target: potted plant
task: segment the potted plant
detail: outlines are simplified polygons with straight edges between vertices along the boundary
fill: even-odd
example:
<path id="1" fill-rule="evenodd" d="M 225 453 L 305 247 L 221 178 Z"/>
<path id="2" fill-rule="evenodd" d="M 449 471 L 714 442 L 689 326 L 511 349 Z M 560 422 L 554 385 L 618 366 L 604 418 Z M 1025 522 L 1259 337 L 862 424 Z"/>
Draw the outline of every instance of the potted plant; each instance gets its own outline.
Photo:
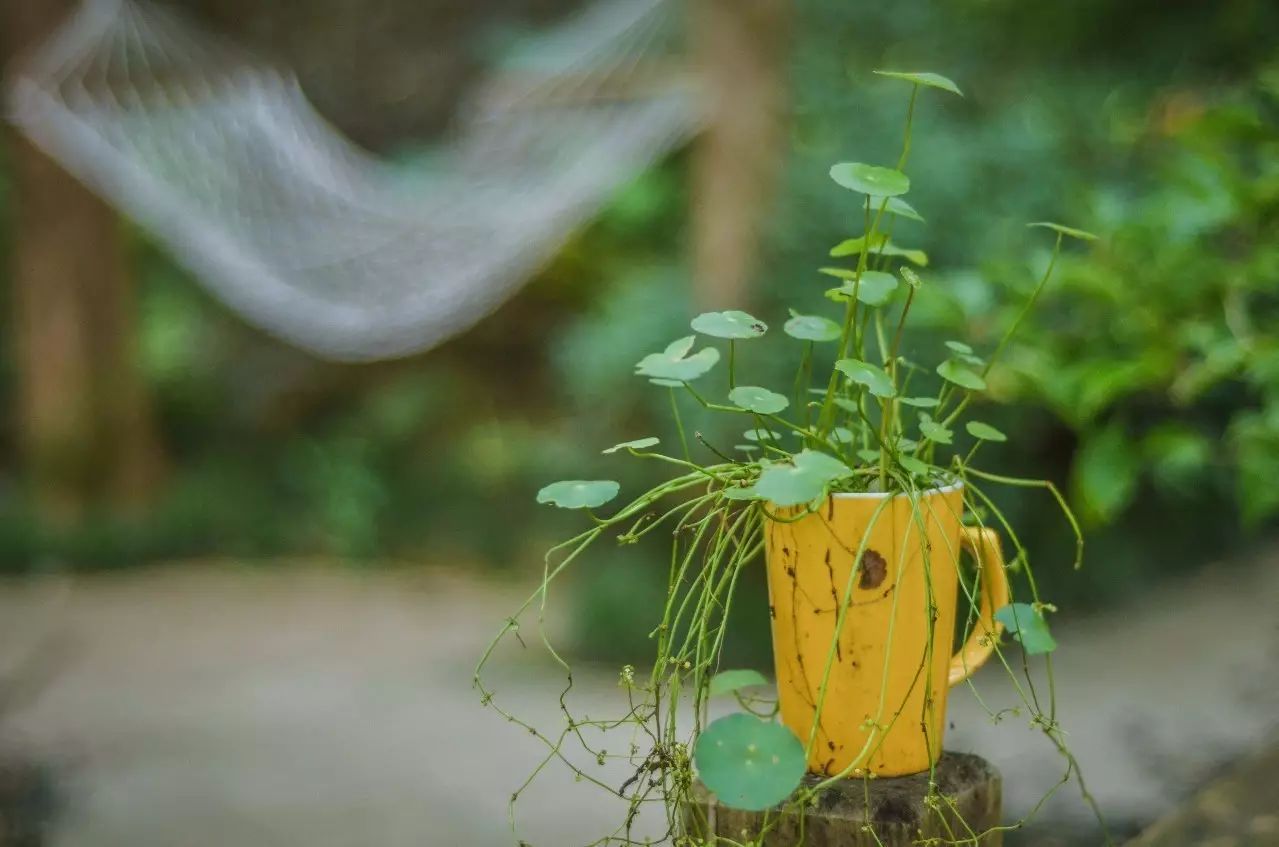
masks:
<path id="1" fill-rule="evenodd" d="M 696 778 L 729 807 L 801 812 L 838 779 L 895 776 L 932 770 L 942 751 L 946 692 L 992 656 L 1017 680 L 1025 715 L 1062 754 L 1067 778 L 1080 775 L 1056 717 L 1050 653 L 1055 647 L 1026 551 L 987 490 L 996 484 L 1041 490 L 1061 507 L 1083 551 L 1078 525 L 1051 482 L 988 473 L 974 463 L 984 444 L 1005 441 L 1004 433 L 966 415 L 986 392 L 986 379 L 1021 320 L 985 358 L 964 342 L 947 341 L 943 360 L 928 368 L 904 356 L 903 339 L 926 257 L 892 239 L 896 221 L 924 219 L 905 199 L 915 101 L 925 88 L 960 94 L 954 83 L 934 73 L 876 72 L 910 85 L 902 153 L 893 167 L 847 162 L 834 165 L 829 175 L 859 211 L 862 231 L 830 250 L 838 265 L 824 268 L 831 315 L 791 313 L 781 329 L 794 343 L 795 379 L 786 392 L 754 384 L 739 371 L 739 352 L 771 329 L 766 323 L 742 311 L 709 312 L 691 320 L 691 333 L 642 358 L 635 372 L 669 394 L 679 444 L 664 450 L 656 436 L 625 441 L 603 450 L 669 466 L 670 478 L 605 514 L 621 487 L 610 480 L 565 480 L 539 490 L 538 502 L 585 512 L 589 527 L 548 552 L 542 585 L 506 623 L 480 661 L 474 680 L 484 702 L 546 743 L 548 756 L 583 780 L 627 801 L 630 811 L 601 843 L 630 843 L 638 810 L 649 800 L 665 804 L 671 842 L 695 844 L 688 817 Z M 503 707 L 485 682 L 484 670 L 498 643 L 517 633 L 524 614 L 544 612 L 551 584 L 602 539 L 630 545 L 658 532 L 671 539 L 669 579 L 664 608 L 654 610 L 652 670 L 623 669 L 626 709 L 614 720 L 575 715 L 569 704 L 572 670 L 543 632 L 540 641 L 567 675 L 561 730 L 548 734 Z M 756 671 L 721 669 L 721 654 L 742 573 L 766 561 L 778 698 L 771 702 L 757 693 L 767 680 Z M 739 444 L 718 443 L 682 427 L 682 402 L 738 420 L 744 431 Z M 1052 258 L 1020 313 L 1024 318 L 1044 290 L 1065 238 L 1091 240 L 1091 234 L 1052 223 L 1036 223 L 1055 237 Z M 598 763 L 621 756 L 634 770 L 623 786 L 610 785 L 568 751 L 577 746 Z M 632 729 L 630 749 L 610 755 L 594 741 L 598 730 Z M 710 721 L 711 698 L 732 696 L 742 709 Z M 1038 692 L 1029 658 L 1043 656 L 1048 691 Z M 1020 572 L 1027 596 L 1014 602 L 1010 570 Z M 1000 643 L 1005 630 L 1019 643 L 1021 658 Z M 1000 531 L 1015 551 L 1009 562 L 1002 557 Z M 955 629 L 962 631 L 962 648 L 951 656 Z M 963 549 L 973 555 L 970 569 L 960 563 Z"/>

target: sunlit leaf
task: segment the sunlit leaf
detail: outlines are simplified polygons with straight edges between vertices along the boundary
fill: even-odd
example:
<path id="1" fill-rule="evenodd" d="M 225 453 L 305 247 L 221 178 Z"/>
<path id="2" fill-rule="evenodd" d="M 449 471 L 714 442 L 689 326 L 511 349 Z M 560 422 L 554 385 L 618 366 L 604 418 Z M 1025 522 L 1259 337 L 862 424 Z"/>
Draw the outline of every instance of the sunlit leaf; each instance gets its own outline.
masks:
<path id="1" fill-rule="evenodd" d="M 936 372 L 942 377 L 948 381 L 967 389 L 974 390 L 983 390 L 987 387 L 985 380 L 965 364 L 955 359 L 948 359 L 936 368 Z"/>
<path id="2" fill-rule="evenodd" d="M 748 669 L 722 671 L 711 678 L 709 685 L 709 696 L 713 697 L 720 696 L 748 688 L 766 686 L 770 683 L 759 671 Z"/>
<path id="3" fill-rule="evenodd" d="M 851 475 L 852 471 L 843 463 L 827 454 L 812 450 L 805 449 L 793 457 L 790 463 L 776 463 L 764 468 L 755 487 L 756 492 L 763 498 L 779 506 L 788 506 L 806 504 L 824 496 L 830 483 Z"/>
<path id="4" fill-rule="evenodd" d="M 899 399 L 899 403 L 918 408 L 935 408 L 939 403 L 936 397 L 904 397 Z"/>
<path id="5" fill-rule="evenodd" d="M 603 454 L 611 454 L 626 449 L 638 450 L 656 445 L 660 443 L 660 439 L 656 437 L 646 437 L 639 439 L 620 443 L 602 451 Z"/>
<path id="6" fill-rule="evenodd" d="M 570 480 L 556 482 L 543 487 L 537 494 L 537 503 L 552 504 L 561 508 L 570 509 L 594 508 L 609 502 L 617 496 L 620 487 L 617 482 L 605 480 L 591 481 Z"/>
<path id="7" fill-rule="evenodd" d="M 760 811 L 779 804 L 792 794 L 799 785 L 806 770 L 806 760 L 803 745 L 793 732 L 780 724 L 739 712 L 712 721 L 698 738 L 694 751 L 694 759 L 699 777 L 720 803 L 728 807 L 752 811 Z"/>
<path id="8" fill-rule="evenodd" d="M 824 342 L 836 340 L 841 336 L 841 327 L 835 322 L 823 317 L 800 315 L 796 314 L 784 324 L 784 331 L 792 337 L 802 340 L 817 342 Z"/>
<path id="9" fill-rule="evenodd" d="M 714 337 L 735 340 L 757 339 L 767 331 L 767 325 L 745 312 L 734 310 L 704 313 L 694 318 L 691 323 L 691 328 L 700 333 Z"/>
<path id="10" fill-rule="evenodd" d="M 1057 645 L 1043 616 L 1042 612 L 1029 603 L 1013 603 L 997 610 L 994 615 L 995 620 L 1003 624 L 1021 644 L 1027 654 L 1034 655 L 1049 653 L 1056 649 Z"/>
<path id="11" fill-rule="evenodd" d="M 910 186 L 909 178 L 898 170 L 861 163 L 840 163 L 831 167 L 830 176 L 840 186 L 875 198 L 890 197 L 907 193 Z"/>
<path id="12" fill-rule="evenodd" d="M 965 426 L 968 433 L 976 439 L 995 442 L 1004 442 L 1008 439 L 1006 435 L 991 425 L 978 421 L 968 421 Z"/>
<path id="13" fill-rule="evenodd" d="M 921 250 L 901 247 L 889 241 L 886 235 L 881 234 L 870 239 L 870 254 L 891 257 L 902 257 L 913 263 L 922 267 L 928 265 L 928 256 Z M 830 256 L 837 258 L 861 254 L 866 248 L 866 239 L 863 235 L 855 238 L 847 239 L 843 241 L 830 250 Z"/>
<path id="14" fill-rule="evenodd" d="M 896 392 L 891 378 L 883 369 L 865 362 L 854 359 L 841 359 L 835 363 L 835 368 L 848 377 L 851 381 L 865 386 L 870 393 L 878 397 L 887 398 L 893 397 Z"/>
<path id="15" fill-rule="evenodd" d="M 1079 229 L 1074 228 L 1051 222 L 1035 222 L 1026 225 L 1029 227 L 1045 228 L 1059 233 L 1066 236 L 1082 240 L 1091 241 L 1097 240 L 1098 236 L 1092 233 Z"/>
<path id="16" fill-rule="evenodd" d="M 730 401 L 739 407 L 760 414 L 775 414 L 783 410 L 790 404 L 785 396 L 757 386 L 738 386 L 730 392 L 729 397 Z"/>
<path id="17" fill-rule="evenodd" d="M 905 81 L 946 91 L 963 97 L 962 93 L 956 84 L 945 76 L 930 72 L 907 72 L 880 70 L 873 70 L 875 74 Z"/>
<path id="18" fill-rule="evenodd" d="M 688 336 L 671 343 L 664 351 L 647 355 L 636 365 L 636 374 L 650 377 L 659 384 L 666 385 L 679 384 L 697 378 L 711 369 L 719 360 L 719 352 L 713 348 L 705 348 L 692 355 L 688 355 L 695 341 L 695 336 Z"/>

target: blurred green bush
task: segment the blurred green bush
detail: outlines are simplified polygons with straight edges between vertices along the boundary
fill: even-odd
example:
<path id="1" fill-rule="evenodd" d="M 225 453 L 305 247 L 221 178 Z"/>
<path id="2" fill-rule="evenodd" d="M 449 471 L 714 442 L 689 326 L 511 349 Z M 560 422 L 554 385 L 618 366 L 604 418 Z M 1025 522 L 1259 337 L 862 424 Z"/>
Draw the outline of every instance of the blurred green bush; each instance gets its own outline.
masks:
<path id="1" fill-rule="evenodd" d="M 832 160 L 890 158 L 903 107 L 900 88 L 869 75 L 876 66 L 939 70 L 961 82 L 966 98 L 935 99 L 920 108 L 911 200 L 929 221 L 898 236 L 933 259 L 918 308 L 934 329 L 909 338 L 905 354 L 921 356 L 950 336 L 990 345 L 1045 259 L 1023 223 L 1054 218 L 1104 234 L 1097 249 L 1067 258 L 1038 321 L 1026 329 L 994 387 L 1013 406 L 982 411 L 981 417 L 1019 436 L 1002 458 L 1067 485 L 1093 525 L 1084 575 L 1044 574 L 1047 595 L 1067 608 L 1119 596 L 1240 542 L 1240 522 L 1259 527 L 1279 510 L 1279 359 L 1276 344 L 1276 194 L 1279 190 L 1275 111 L 1279 72 L 1268 64 L 1279 27 L 1279 7 L 1257 0 L 1196 4 L 1080 2 L 1030 5 L 1009 0 L 935 0 L 878 6 L 813 0 L 799 5 L 792 65 L 793 139 L 785 185 L 772 214 L 754 311 L 776 323 L 778 300 L 819 303 L 826 284 L 814 273 L 831 246 L 850 233 L 852 211 L 825 175 Z M 691 309 L 686 269 L 687 159 L 677 156 L 635 182 L 521 294 L 466 336 L 413 360 L 361 368 L 318 364 L 247 329 L 137 235 L 136 262 L 143 286 L 143 360 L 158 406 L 172 473 L 162 498 L 143 516 L 101 515 L 76 533 L 41 530 L 23 496 L 10 424 L 0 433 L 0 569 L 23 570 L 50 564 L 100 566 L 195 555 L 324 555 L 357 562 L 407 559 L 525 569 L 572 518 L 533 505 L 532 493 L 549 478 L 606 475 L 637 487 L 646 469 L 598 455 L 622 437 L 662 436 L 667 396 L 630 375 L 635 360 L 684 332 Z M 582 599 L 580 639 L 598 651 L 634 658 L 648 630 L 641 599 L 662 586 L 666 564 L 629 549 L 609 562 L 586 563 L 574 587 Z M 1068 562 L 1070 543 L 1047 504 L 1024 498 L 1005 505 L 1041 561 Z M 0 166 L 0 258 L 12 217 Z M 11 359 L 0 353 L 0 390 L 12 392 Z M 770 367 L 769 346 L 760 343 L 754 372 Z M 740 650 L 754 652 L 747 626 Z M 690 428 L 706 425 L 686 408 Z"/>

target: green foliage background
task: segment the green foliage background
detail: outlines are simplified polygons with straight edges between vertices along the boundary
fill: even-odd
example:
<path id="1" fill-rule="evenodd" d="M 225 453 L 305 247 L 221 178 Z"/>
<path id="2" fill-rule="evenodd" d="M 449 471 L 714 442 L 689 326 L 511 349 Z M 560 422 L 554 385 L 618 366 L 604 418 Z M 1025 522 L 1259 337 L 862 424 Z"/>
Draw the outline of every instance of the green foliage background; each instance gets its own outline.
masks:
<path id="1" fill-rule="evenodd" d="M 1003 304 L 1031 285 L 1047 256 L 1034 255 L 1026 220 L 1056 219 L 1102 233 L 1100 246 L 1066 261 L 1039 317 L 1024 333 L 994 391 L 1011 404 L 979 413 L 1014 438 L 997 456 L 1007 467 L 1063 481 L 1091 523 L 1090 548 L 1082 577 L 1041 565 L 1047 596 L 1067 610 L 1118 596 L 1251 539 L 1279 510 L 1279 355 L 1277 351 L 1279 147 L 1277 127 L 1279 7 L 1258 0 L 1171 4 L 1161 2 L 1028 4 L 1006 0 L 938 0 L 878 5 L 806 0 L 798 4 L 791 70 L 793 123 L 785 183 L 771 214 L 753 313 L 780 326 L 779 301 L 817 304 L 826 285 L 811 271 L 851 228 L 849 200 L 829 188 L 828 163 L 848 159 L 892 163 L 902 110 L 900 86 L 871 76 L 871 68 L 931 69 L 958 80 L 966 98 L 931 98 L 917 118 L 911 201 L 930 223 L 894 233 L 896 241 L 926 250 L 932 261 L 919 311 L 929 328 L 909 339 L 906 354 L 933 355 L 947 337 L 988 346 L 1011 317 Z M 567 518 L 532 503 L 541 483 L 566 476 L 615 476 L 625 465 L 597 453 L 620 440 L 658 434 L 665 397 L 630 375 L 636 360 L 683 333 L 692 312 L 686 266 L 687 159 L 679 155 L 634 183 L 517 298 L 466 336 L 415 360 L 360 369 L 312 362 L 243 326 L 135 233 L 142 287 L 144 367 L 157 398 L 171 474 L 163 496 L 147 514 L 123 518 L 106 510 L 77 533 L 42 530 L 23 496 L 10 421 L 0 435 L 0 569 L 29 570 L 54 565 L 113 566 L 181 556 L 323 554 L 359 563 L 405 559 L 511 568 L 532 563 Z M 580 623 L 585 640 L 630 658 L 648 622 L 642 598 L 662 591 L 658 550 L 627 549 L 594 564 L 577 588 L 584 600 Z M 1041 562 L 1068 562 L 1072 545 L 1049 503 L 1022 497 L 1006 505 Z M 753 372 L 790 372 L 764 343 L 750 351 Z M 14 211 L 0 167 L 0 257 Z M 12 361 L 0 357 L 0 392 L 13 396 Z M 762 635 L 745 626 L 738 650 L 757 651 Z"/>

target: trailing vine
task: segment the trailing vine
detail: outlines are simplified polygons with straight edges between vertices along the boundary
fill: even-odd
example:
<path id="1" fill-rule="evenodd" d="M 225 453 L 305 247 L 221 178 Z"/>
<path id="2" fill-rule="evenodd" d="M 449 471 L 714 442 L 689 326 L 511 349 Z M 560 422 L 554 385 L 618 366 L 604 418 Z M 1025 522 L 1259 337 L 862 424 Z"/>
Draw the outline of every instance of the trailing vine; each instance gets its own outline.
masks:
<path id="1" fill-rule="evenodd" d="M 910 84 L 902 150 L 894 168 L 843 162 L 831 168 L 833 182 L 860 197 L 861 234 L 837 244 L 830 256 L 849 261 L 820 271 L 838 284 L 826 291 L 838 318 L 792 312 L 782 330 L 800 345 L 789 395 L 740 381 L 738 347 L 767 333 L 767 324 L 741 311 L 709 312 L 692 319 L 690 334 L 641 359 L 635 372 L 668 393 L 679 444 L 666 453 L 655 436 L 624 442 L 604 450 L 670 466 L 671 477 L 606 514 L 600 511 L 620 495 L 617 482 L 568 480 L 548 485 L 537 494 L 539 502 L 585 512 L 589 526 L 547 552 L 540 585 L 502 626 L 480 659 L 473 681 L 485 705 L 541 742 L 545 755 L 510 796 L 512 830 L 520 797 L 548 766 L 563 766 L 579 781 L 626 802 L 627 813 L 592 845 L 759 845 L 785 815 L 803 815 L 837 780 L 877 778 L 870 762 L 903 714 L 903 705 L 887 702 L 888 655 L 876 715 L 865 723 L 866 742 L 846 767 L 825 770 L 816 780 L 802 780 L 817 739 L 842 632 L 855 610 L 854 583 L 865 576 L 868 539 L 893 498 L 906 497 L 911 518 L 903 532 L 924 550 L 931 523 L 942 520 L 1001 531 L 1013 547 L 1007 568 L 1022 573 L 1029 595 L 994 611 L 999 627 L 981 621 L 982 568 L 958 579 L 963 636 L 989 648 L 1022 701 L 1016 709 L 993 710 L 970 678 L 966 683 L 994 723 L 1020 716 L 1038 730 L 1064 761 L 1061 779 L 1030 813 L 1072 780 L 1096 816 L 1102 818 L 1059 722 L 1051 652 L 1057 647 L 1045 616 L 1056 609 L 1040 595 L 1027 551 L 989 491 L 998 486 L 1029 489 L 1059 507 L 1077 540 L 1075 566 L 1082 562 L 1083 537 L 1066 501 L 1051 481 L 990 473 L 973 464 L 985 444 L 1007 440 L 996 427 L 964 416 L 984 395 L 990 371 L 1049 282 L 1066 239 L 1093 240 L 1090 233 L 1053 223 L 1030 224 L 1055 236 L 1052 257 L 1012 327 L 987 358 L 960 341 L 947 341 L 947 357 L 930 371 L 901 356 L 902 339 L 921 276 L 927 257 L 892 240 L 894 220 L 924 220 L 904 199 L 916 103 L 924 88 L 961 94 L 953 82 L 936 74 L 876 72 Z M 720 668 L 741 575 L 766 551 L 770 530 L 817 516 L 839 494 L 882 495 L 861 539 L 834 539 L 855 562 L 841 585 L 830 577 L 834 633 L 814 687 L 812 725 L 803 732 L 777 723 L 778 702 L 759 693 L 767 681 L 759 672 Z M 551 588 L 566 571 L 601 542 L 635 545 L 654 533 L 670 540 L 667 592 L 651 636 L 656 648 L 647 673 L 627 665 L 619 676 L 625 703 L 605 719 L 577 714 L 570 705 L 574 671 L 547 635 L 545 623 Z M 499 644 L 520 635 L 525 619 L 535 621 L 536 641 L 565 676 L 558 702 L 562 723 L 550 733 L 506 708 L 486 680 L 485 671 Z M 697 779 L 727 802 L 767 811 L 762 829 L 744 840 L 712 835 L 698 816 Z M 925 738 L 932 755 L 927 806 L 960 823 L 930 843 L 977 845 L 986 832 L 974 831 L 936 782 L 940 738 Z M 738 419 L 745 428 L 741 445 L 716 444 L 682 426 L 682 403 Z M 931 664 L 936 626 L 929 624 L 925 654 L 910 686 L 922 685 L 927 709 L 935 708 Z M 657 841 L 635 834 L 640 811 L 650 805 L 665 811 L 664 835 Z M 631 776 L 613 785 L 591 768 L 612 760 L 626 761 Z M 711 698 L 734 697 L 742 711 L 709 721 Z M 725 393 L 695 387 L 725 359 Z M 936 619 L 932 564 L 923 552 L 928 621 Z M 937 491 L 962 490 L 956 514 L 939 515 Z M 816 374 L 818 345 L 833 345 L 835 355 L 829 374 Z M 592 738 L 629 733 L 623 752 L 608 752 Z M 894 596 L 886 644 L 891 645 L 900 610 Z M 936 379 L 937 391 L 911 393 L 911 385 Z M 746 768 L 740 750 L 765 757 Z M 1000 643 L 1000 629 L 1010 631 L 1018 645 Z M 718 345 L 696 349 L 699 335 Z M 968 445 L 957 444 L 961 421 Z M 880 570 L 903 564 L 877 561 Z M 998 827 L 1016 830 L 1025 819 Z"/>

